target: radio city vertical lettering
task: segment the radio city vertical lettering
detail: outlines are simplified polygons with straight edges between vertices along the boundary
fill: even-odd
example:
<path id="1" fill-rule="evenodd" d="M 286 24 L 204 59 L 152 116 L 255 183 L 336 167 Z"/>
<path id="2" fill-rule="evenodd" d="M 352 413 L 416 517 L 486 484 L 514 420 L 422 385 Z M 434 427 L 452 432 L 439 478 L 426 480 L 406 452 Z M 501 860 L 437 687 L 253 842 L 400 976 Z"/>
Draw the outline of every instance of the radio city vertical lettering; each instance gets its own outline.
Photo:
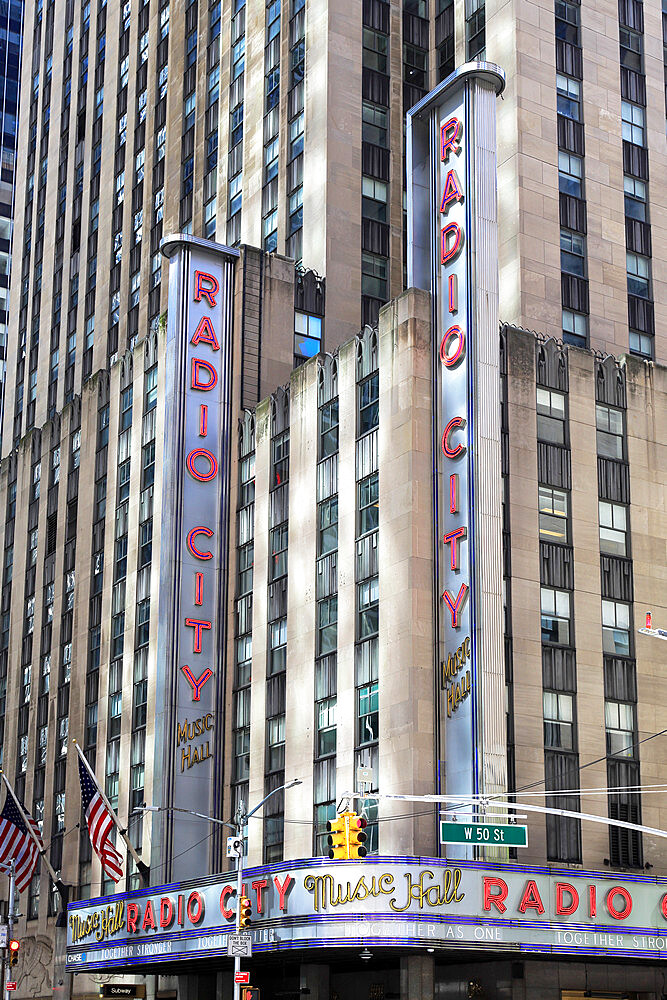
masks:
<path id="1" fill-rule="evenodd" d="M 438 130 L 438 188 L 434 210 L 437 214 L 440 281 L 439 324 L 433 347 L 437 352 L 436 411 L 439 452 L 437 491 L 439 497 L 438 548 L 441 637 L 441 684 L 445 722 L 448 768 L 447 791 L 475 792 L 474 779 L 464 777 L 473 765 L 471 744 L 474 740 L 473 700 L 475 691 L 475 673 L 472 570 L 471 550 L 474 540 L 471 522 L 473 482 L 471 463 L 471 360 L 468 300 L 470 275 L 467 266 L 468 235 L 466 223 L 467 193 L 466 149 L 467 138 L 462 113 L 441 117 Z M 461 783 L 450 780 L 450 770 L 457 759 Z"/>
<path id="2" fill-rule="evenodd" d="M 406 127 L 408 193 L 408 284 L 430 291 L 433 332 L 434 584 L 437 638 L 435 667 L 441 692 L 437 725 L 438 791 L 461 796 L 506 790 L 501 537 L 501 499 L 495 100 L 504 87 L 504 73 L 492 63 L 465 63 L 408 112 Z M 447 847 L 447 857 L 471 857 L 470 847 Z"/>
<path id="3" fill-rule="evenodd" d="M 216 772 L 220 704 L 223 697 L 230 429 L 231 298 L 234 252 L 182 236 L 167 240 L 162 250 L 170 259 L 169 311 L 167 329 L 165 443 L 161 561 L 160 635 L 156 724 L 163 751 L 156 755 L 155 803 L 161 795 L 161 805 L 216 815 L 221 807 L 221 774 Z M 157 839 L 161 865 L 166 864 L 169 877 L 207 873 L 213 860 L 210 823 L 171 815 L 166 818 Z"/>

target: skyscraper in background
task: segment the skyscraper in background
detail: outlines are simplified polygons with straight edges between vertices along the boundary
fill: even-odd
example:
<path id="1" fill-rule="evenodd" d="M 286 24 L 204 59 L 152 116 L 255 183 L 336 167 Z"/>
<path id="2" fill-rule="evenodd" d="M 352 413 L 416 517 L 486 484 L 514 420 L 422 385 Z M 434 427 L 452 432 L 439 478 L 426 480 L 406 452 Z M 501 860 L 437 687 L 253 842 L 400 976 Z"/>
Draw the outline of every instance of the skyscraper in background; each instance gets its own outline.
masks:
<path id="1" fill-rule="evenodd" d="M 23 22 L 23 0 L 4 0 L 0 5 L 0 121 L 1 125 L 0 198 L 0 414 L 4 403 L 6 350 L 9 324 L 9 281 L 11 265 L 11 248 L 14 207 L 14 187 L 16 179 L 16 160 L 18 117 L 18 104 Z"/>

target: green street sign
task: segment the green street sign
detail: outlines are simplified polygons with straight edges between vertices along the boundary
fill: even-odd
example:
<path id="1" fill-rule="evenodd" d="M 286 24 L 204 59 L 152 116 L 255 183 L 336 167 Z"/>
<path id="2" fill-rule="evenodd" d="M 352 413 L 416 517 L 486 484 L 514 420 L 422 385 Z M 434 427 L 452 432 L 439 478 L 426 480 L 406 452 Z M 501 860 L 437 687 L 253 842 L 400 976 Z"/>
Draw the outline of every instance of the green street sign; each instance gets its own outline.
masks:
<path id="1" fill-rule="evenodd" d="M 528 847 L 527 826 L 523 825 L 507 824 L 499 825 L 487 823 L 467 823 L 459 821 L 442 821 L 441 825 L 440 842 L 444 844 L 466 844 L 495 846 Z"/>

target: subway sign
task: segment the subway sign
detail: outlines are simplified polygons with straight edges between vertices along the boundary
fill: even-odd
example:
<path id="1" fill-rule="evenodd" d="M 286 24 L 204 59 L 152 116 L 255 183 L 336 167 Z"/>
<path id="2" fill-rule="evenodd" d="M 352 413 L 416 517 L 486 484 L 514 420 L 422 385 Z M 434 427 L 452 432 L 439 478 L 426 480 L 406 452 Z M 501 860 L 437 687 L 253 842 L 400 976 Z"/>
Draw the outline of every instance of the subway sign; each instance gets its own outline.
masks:
<path id="1" fill-rule="evenodd" d="M 408 182 L 408 284 L 432 292 L 433 437 L 434 479 L 433 487 L 436 645 L 435 662 L 439 688 L 438 723 L 439 791 L 462 796 L 506 791 L 502 582 L 497 223 L 495 102 L 505 83 L 501 69 L 485 62 L 464 65 L 407 113 Z M 450 857 L 473 857 L 471 846 L 449 848 Z"/>
<path id="2" fill-rule="evenodd" d="M 222 782 L 217 748 L 221 740 L 219 707 L 223 694 L 228 546 L 227 536 L 230 448 L 232 348 L 232 282 L 237 251 L 184 235 L 165 239 L 161 249 L 169 261 L 169 294 L 166 339 L 164 455 L 162 489 L 155 774 L 156 804 L 217 815 L 221 807 Z M 159 867 L 165 879 L 209 873 L 219 853 L 218 837 L 211 851 L 210 824 L 204 820 L 174 815 L 167 810 L 154 820 L 152 867 Z"/>
<path id="3" fill-rule="evenodd" d="M 249 869 L 244 874 L 244 891 L 252 903 L 253 954 L 328 947 L 395 946 L 457 951 L 478 948 L 517 953 L 535 952 L 556 955 L 592 955 L 660 959 L 667 958 L 667 878 L 549 869 L 545 867 L 388 857 L 334 864 L 325 859 L 309 859 Z M 227 936 L 235 931 L 237 893 L 234 872 L 73 904 L 68 907 L 67 970 L 126 968 L 131 971 L 184 961 L 226 957 Z"/>

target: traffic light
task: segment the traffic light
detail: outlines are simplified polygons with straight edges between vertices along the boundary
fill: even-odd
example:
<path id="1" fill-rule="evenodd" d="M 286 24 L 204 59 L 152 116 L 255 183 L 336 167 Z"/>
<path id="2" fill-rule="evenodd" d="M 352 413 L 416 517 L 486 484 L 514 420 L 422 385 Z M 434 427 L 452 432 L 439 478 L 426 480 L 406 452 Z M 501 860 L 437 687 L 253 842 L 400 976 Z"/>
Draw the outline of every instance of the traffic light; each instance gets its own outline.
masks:
<path id="1" fill-rule="evenodd" d="M 18 963 L 20 946 L 19 940 L 15 939 L 10 939 L 8 944 L 9 956 L 9 966 L 12 967 Z"/>
<path id="2" fill-rule="evenodd" d="M 332 860 L 347 860 L 349 856 L 348 851 L 348 815 L 344 813 L 338 816 L 333 820 L 327 822 L 327 828 L 329 835 L 327 839 L 329 844 L 328 857 Z"/>
<path id="3" fill-rule="evenodd" d="M 239 927 L 242 929 L 250 927 L 251 923 L 251 903 L 249 898 L 241 895 L 239 902 L 240 912 Z"/>
<path id="4" fill-rule="evenodd" d="M 362 847 L 368 836 L 362 831 L 366 826 L 366 820 L 355 813 L 347 811 L 327 823 L 329 849 L 328 856 L 331 860 L 351 860 L 363 858 L 367 855 L 366 847 Z"/>
<path id="5" fill-rule="evenodd" d="M 363 846 L 368 836 L 363 831 L 367 824 L 366 819 L 353 813 L 349 819 L 349 859 L 355 859 L 364 858 L 367 854 L 367 849 Z"/>
<path id="6" fill-rule="evenodd" d="M 247 986 L 242 988 L 242 1000 L 260 1000 L 260 991 L 258 987 Z"/>

